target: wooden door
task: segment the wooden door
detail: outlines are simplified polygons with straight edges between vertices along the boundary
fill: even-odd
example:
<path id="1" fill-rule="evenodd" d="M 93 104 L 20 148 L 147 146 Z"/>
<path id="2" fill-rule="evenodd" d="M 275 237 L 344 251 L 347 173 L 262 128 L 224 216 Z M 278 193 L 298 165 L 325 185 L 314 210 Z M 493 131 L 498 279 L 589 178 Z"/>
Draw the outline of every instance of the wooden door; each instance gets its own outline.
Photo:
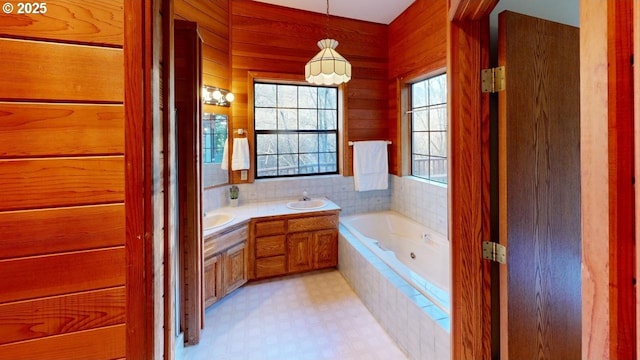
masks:
<path id="1" fill-rule="evenodd" d="M 501 267 L 501 359 L 579 359 L 581 355 L 581 270 L 580 219 L 579 74 L 579 34 L 577 28 L 509 12 L 502 12 L 499 17 L 499 64 L 506 67 L 506 90 L 499 94 L 500 222 L 500 241 L 507 246 L 507 264 Z"/>

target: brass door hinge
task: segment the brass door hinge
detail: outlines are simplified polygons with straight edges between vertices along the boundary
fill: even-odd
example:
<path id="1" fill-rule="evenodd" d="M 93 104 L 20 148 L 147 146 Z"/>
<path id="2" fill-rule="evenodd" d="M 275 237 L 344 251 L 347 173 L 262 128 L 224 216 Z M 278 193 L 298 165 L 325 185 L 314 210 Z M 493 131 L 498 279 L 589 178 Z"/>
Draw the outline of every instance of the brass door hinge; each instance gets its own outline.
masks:
<path id="1" fill-rule="evenodd" d="M 481 70 L 482 90 L 483 93 L 493 93 L 505 90 L 506 85 L 505 82 L 505 67 L 503 66 L 494 68 L 486 69 Z"/>
<path id="2" fill-rule="evenodd" d="M 482 243 L 483 251 L 483 258 L 488 260 L 497 262 L 501 264 L 506 264 L 506 247 L 498 243 L 486 241 Z"/>

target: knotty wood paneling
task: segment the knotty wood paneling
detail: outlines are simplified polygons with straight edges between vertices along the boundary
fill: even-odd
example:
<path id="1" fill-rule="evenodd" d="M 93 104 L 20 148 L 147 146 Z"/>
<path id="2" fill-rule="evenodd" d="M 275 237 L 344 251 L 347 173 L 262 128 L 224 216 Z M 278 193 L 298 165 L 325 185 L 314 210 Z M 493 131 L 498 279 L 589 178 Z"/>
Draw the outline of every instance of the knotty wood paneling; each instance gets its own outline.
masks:
<path id="1" fill-rule="evenodd" d="M 3 291 L 0 295 L 0 303 L 57 295 L 124 285 L 125 279 L 125 267 L 124 246 L 104 249 L 57 254 L 5 260 L 0 261 L 0 281 L 3 285 Z"/>
<path id="2" fill-rule="evenodd" d="M 46 14 L 17 14 L 17 4 L 13 1 L 14 11 L 10 14 L 0 13 L 0 36 L 5 35 L 13 37 L 48 39 L 61 41 L 122 46 L 123 42 L 123 10 L 122 1 L 88 0 L 67 0 L 67 1 L 46 2 Z"/>
<path id="3" fill-rule="evenodd" d="M 49 337 L 8 344 L 0 346 L 0 353 L 5 359 L 20 360 L 44 359 L 51 360 L 75 360 L 98 359 L 109 359 L 124 358 L 126 350 L 125 340 L 126 328 L 124 324 L 120 324 L 101 328 L 69 333 L 54 337 Z"/>
<path id="4" fill-rule="evenodd" d="M 41 207 L 104 203 L 123 201 L 124 197 L 124 162 L 122 156 L 107 157 L 61 158 L 6 160 L 0 160 L 0 181 L 3 185 L 3 200 L 0 204 L 0 211 L 5 210 L 30 209 Z"/>
<path id="5" fill-rule="evenodd" d="M 0 345 L 13 342 L 61 334 L 67 332 L 81 331 L 93 328 L 121 324 L 125 319 L 125 287 L 120 287 L 90 292 L 86 292 L 4 304 L 0 305 Z"/>
<path id="6" fill-rule="evenodd" d="M 0 259 L 66 252 L 124 245 L 124 238 L 125 224 L 123 203 L 106 205 L 73 207 L 19 211 L 0 212 L 0 227 L 2 235 L 0 239 Z"/>
<path id="7" fill-rule="evenodd" d="M 122 105 L 45 104 L 41 103 L 18 103 L 0 102 L 0 143 L 4 145 L 0 149 L 0 157 L 28 157 L 45 156 L 51 154 L 67 155 L 124 154 L 124 110 Z"/>
<path id="8" fill-rule="evenodd" d="M 249 72 L 280 73 L 299 76 L 300 81 L 304 83 L 304 67 L 307 61 L 319 51 L 316 43 L 327 36 L 327 19 L 325 15 L 265 4 L 253 1 L 240 0 L 231 2 L 231 18 L 232 90 L 237 96 L 232 108 L 233 128 L 253 128 L 248 124 L 254 120 L 249 118 L 247 108 L 249 99 L 248 88 L 254 85 L 247 82 Z M 349 135 L 345 140 L 388 139 L 388 118 L 386 106 L 387 92 L 387 68 L 388 64 L 387 43 L 387 27 L 383 25 L 331 16 L 329 22 L 328 34 L 340 42 L 337 51 L 352 63 L 353 71 L 352 80 L 344 88 L 346 92 L 345 133 Z M 352 174 L 351 148 L 345 147 L 341 154 L 345 162 L 344 171 L 345 175 Z M 360 125 L 372 130 L 351 132 L 351 118 L 361 119 L 369 125 Z M 233 181 L 240 182 L 238 174 L 234 174 Z M 379 102 L 369 101 L 380 98 Z"/>
<path id="9" fill-rule="evenodd" d="M 59 44 L 46 42 L 6 39 L 0 38 L 0 56 L 3 64 L 0 68 L 0 99 L 25 100 L 33 99 L 110 102 L 123 102 L 123 61 L 122 50 L 110 48 Z"/>

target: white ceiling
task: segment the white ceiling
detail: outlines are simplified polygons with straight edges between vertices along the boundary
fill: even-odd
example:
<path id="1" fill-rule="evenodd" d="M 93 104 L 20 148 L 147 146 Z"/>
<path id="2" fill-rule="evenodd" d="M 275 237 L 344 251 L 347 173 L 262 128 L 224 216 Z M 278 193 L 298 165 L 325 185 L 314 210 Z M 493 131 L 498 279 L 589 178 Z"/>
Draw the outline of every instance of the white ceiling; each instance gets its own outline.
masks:
<path id="1" fill-rule="evenodd" d="M 384 24 L 389 24 L 399 15 L 412 4 L 415 0 L 335 0 L 329 2 L 329 14 L 336 16 L 367 21 Z M 292 8 L 326 14 L 327 6 L 326 0 L 254 0 L 257 1 Z"/>
<path id="2" fill-rule="evenodd" d="M 509 10 L 575 26 L 579 26 L 579 0 L 538 0 L 534 1 L 528 0 L 500 0 L 493 12 L 491 18 L 492 27 L 497 26 L 497 14 L 503 10 Z M 385 24 L 390 23 L 412 4 L 415 0 L 334 0 L 330 2 L 330 15 Z M 325 14 L 326 10 L 326 0 L 254 0 L 266 3 Z"/>

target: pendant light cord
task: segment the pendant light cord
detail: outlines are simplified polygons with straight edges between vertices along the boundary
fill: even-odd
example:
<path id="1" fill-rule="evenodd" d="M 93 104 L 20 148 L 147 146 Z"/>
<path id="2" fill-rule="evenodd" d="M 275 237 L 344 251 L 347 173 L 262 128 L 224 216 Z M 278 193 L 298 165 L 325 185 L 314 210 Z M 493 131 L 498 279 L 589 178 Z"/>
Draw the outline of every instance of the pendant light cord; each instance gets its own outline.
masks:
<path id="1" fill-rule="evenodd" d="M 327 3 L 326 10 L 326 38 L 330 38 L 329 29 L 329 16 L 330 12 L 329 5 L 329 0 L 327 0 L 326 3 Z"/>

